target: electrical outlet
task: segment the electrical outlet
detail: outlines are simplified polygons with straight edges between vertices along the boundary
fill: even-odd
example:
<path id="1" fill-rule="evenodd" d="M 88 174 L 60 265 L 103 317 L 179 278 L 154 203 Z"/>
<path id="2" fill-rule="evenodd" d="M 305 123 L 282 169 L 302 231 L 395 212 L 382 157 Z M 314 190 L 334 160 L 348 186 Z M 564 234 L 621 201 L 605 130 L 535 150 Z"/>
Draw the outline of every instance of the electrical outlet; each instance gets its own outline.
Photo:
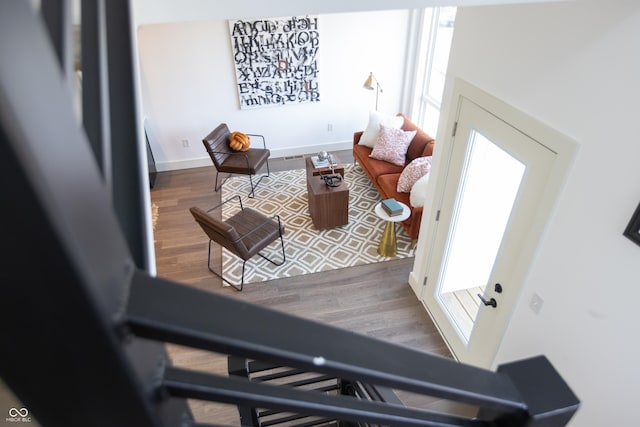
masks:
<path id="1" fill-rule="evenodd" d="M 327 126 L 327 131 L 331 132 L 332 130 L 333 132 L 333 124 L 331 123 L 330 122 Z"/>
<path id="2" fill-rule="evenodd" d="M 189 141 L 188 139 L 182 139 L 181 141 L 182 145 L 184 148 L 188 148 L 190 146 Z"/>
<path id="3" fill-rule="evenodd" d="M 544 302 L 542 298 L 536 293 L 534 293 L 529 303 L 530 308 L 535 314 L 539 314 L 542 308 Z"/>

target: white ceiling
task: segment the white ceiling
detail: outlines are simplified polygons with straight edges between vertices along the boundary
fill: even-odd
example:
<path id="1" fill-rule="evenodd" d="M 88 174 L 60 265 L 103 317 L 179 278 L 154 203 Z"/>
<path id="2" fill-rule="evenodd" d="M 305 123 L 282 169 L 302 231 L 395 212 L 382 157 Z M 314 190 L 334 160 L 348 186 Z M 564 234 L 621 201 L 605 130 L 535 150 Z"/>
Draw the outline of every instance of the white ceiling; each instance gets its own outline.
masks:
<path id="1" fill-rule="evenodd" d="M 137 25 L 165 22 L 173 22 L 199 20 L 235 19 L 297 15 L 320 14 L 405 9 L 417 9 L 430 7 L 451 6 L 477 6 L 503 4 L 530 3 L 542 3 L 564 0 L 321 0 L 272 0 L 268 1 L 260 0 L 237 0 L 231 1 L 209 0 L 183 0 L 179 2 L 172 0 L 133 0 L 132 3 Z"/>

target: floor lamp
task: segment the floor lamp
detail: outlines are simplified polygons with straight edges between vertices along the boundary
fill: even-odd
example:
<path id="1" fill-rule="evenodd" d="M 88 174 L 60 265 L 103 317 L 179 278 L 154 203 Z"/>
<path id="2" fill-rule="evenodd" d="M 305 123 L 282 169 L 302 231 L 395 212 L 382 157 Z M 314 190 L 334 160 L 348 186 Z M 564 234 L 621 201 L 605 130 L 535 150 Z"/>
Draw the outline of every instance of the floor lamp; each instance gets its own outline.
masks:
<path id="1" fill-rule="evenodd" d="M 378 96 L 381 91 L 382 93 L 382 89 L 379 83 L 375 77 L 371 71 L 363 86 L 363 88 L 370 90 L 374 90 L 373 82 L 375 81 L 376 99 L 375 109 L 377 112 L 378 104 Z"/>

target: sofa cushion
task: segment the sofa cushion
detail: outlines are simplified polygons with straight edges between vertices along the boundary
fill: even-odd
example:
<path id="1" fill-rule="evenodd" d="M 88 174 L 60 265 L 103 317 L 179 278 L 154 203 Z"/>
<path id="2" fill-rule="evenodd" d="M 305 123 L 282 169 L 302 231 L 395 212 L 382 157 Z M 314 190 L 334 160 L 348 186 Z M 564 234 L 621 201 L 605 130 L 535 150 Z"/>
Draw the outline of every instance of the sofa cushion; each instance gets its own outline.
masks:
<path id="1" fill-rule="evenodd" d="M 406 204 L 409 205 L 409 193 L 401 193 L 397 192 L 397 182 L 401 173 L 390 173 L 388 174 L 382 174 L 377 177 L 377 183 L 383 193 L 380 195 L 384 198 L 393 198 Z"/>
<path id="2" fill-rule="evenodd" d="M 354 158 L 356 161 L 360 161 L 361 165 L 368 173 L 370 177 L 376 177 L 383 174 L 401 174 L 403 167 L 384 161 L 375 159 L 370 157 L 372 149 L 368 147 L 359 145 L 354 145 Z"/>
<path id="3" fill-rule="evenodd" d="M 431 156 L 426 156 L 424 157 L 419 157 L 410 162 L 403 170 L 399 178 L 397 185 L 397 192 L 410 192 L 415 182 L 429 172 L 431 167 Z"/>
<path id="4" fill-rule="evenodd" d="M 375 111 L 371 111 L 369 117 L 369 121 L 358 143 L 369 147 L 373 148 L 377 142 L 379 135 L 381 124 L 393 128 L 400 129 L 404 122 L 402 117 L 384 114 Z"/>
<path id="5" fill-rule="evenodd" d="M 406 131 L 381 125 L 377 143 L 373 148 L 370 157 L 375 159 L 382 160 L 401 166 L 405 165 L 407 149 L 417 131 Z"/>

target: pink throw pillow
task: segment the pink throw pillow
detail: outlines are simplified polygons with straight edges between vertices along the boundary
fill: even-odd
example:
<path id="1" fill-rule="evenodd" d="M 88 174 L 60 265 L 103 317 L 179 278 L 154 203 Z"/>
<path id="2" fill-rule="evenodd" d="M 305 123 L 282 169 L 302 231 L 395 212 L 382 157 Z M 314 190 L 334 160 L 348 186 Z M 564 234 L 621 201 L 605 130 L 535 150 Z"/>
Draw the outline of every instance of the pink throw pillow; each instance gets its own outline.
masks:
<path id="1" fill-rule="evenodd" d="M 397 191 L 409 193 L 416 182 L 430 171 L 432 156 L 426 156 L 424 157 L 419 157 L 410 162 L 404 169 L 398 180 L 397 187 Z"/>
<path id="2" fill-rule="evenodd" d="M 409 145 L 413 139 L 417 132 L 415 131 L 405 131 L 401 129 L 397 129 L 381 125 L 377 143 L 375 145 L 369 157 L 376 159 L 386 161 L 402 167 L 405 163 L 406 153 Z"/>

